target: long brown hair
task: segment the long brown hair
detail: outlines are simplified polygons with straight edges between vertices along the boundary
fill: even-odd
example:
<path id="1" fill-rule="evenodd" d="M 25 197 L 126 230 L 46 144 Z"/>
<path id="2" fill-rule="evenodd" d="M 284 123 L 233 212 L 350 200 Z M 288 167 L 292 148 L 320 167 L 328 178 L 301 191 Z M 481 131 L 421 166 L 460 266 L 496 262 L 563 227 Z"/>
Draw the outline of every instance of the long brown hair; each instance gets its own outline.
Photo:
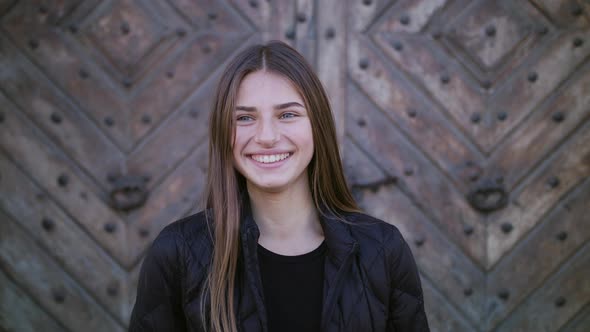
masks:
<path id="1" fill-rule="evenodd" d="M 283 76 L 291 81 L 302 97 L 309 115 L 313 134 L 314 154 L 307 169 L 311 193 L 316 209 L 321 213 L 328 212 L 337 216 L 342 212 L 355 212 L 359 210 L 347 185 L 344 175 L 338 147 L 333 117 L 328 99 L 321 83 L 310 66 L 296 50 L 281 41 L 272 41 L 264 45 L 253 45 L 239 53 L 229 64 L 223 73 L 217 87 L 211 112 L 210 123 L 208 179 L 206 190 L 206 207 L 212 213 L 214 245 L 212 262 L 203 294 L 202 304 L 209 300 L 209 309 L 202 305 L 202 318 L 206 329 L 211 329 L 216 332 L 225 331 L 236 332 L 236 319 L 233 309 L 236 268 L 240 252 L 239 243 L 240 213 L 244 200 L 248 199 L 245 178 L 234 168 L 232 150 L 235 126 L 234 121 L 235 106 L 239 85 L 247 74 L 261 70 L 266 70 Z M 211 320 L 207 324 L 206 315 Z"/>

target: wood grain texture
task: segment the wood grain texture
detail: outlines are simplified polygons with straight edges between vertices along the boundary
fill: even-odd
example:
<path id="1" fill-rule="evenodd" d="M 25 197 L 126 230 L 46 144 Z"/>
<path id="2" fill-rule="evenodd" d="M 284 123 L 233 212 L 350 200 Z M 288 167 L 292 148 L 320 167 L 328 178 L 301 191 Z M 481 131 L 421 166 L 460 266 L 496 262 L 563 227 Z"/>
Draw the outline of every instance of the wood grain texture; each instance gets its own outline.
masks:
<path id="1" fill-rule="evenodd" d="M 201 208 L 207 170 L 209 110 L 218 78 L 233 56 L 248 46 L 279 38 L 300 51 L 317 72 L 331 102 L 346 176 L 356 200 L 365 211 L 398 227 L 411 248 L 420 271 L 431 331 L 588 331 L 590 324 L 589 246 L 590 166 L 590 4 L 584 0 L 345 0 L 279 0 L 61 1 L 0 1 L 0 331 L 125 331 L 135 300 L 139 272 L 145 251 L 164 226 Z M 124 210 L 114 203 L 139 197 L 145 193 L 145 201 Z"/>

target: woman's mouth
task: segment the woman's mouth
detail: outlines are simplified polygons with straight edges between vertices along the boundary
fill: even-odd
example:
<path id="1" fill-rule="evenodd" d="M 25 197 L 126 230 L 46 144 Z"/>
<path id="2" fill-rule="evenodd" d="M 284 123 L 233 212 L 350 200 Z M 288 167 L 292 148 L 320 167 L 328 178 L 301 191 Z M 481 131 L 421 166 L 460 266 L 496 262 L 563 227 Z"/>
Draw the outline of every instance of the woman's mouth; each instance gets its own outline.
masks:
<path id="1" fill-rule="evenodd" d="M 266 164 L 271 164 L 280 162 L 288 158 L 293 154 L 291 153 L 281 153 L 279 154 L 254 154 L 250 156 L 253 160 L 259 163 Z"/>

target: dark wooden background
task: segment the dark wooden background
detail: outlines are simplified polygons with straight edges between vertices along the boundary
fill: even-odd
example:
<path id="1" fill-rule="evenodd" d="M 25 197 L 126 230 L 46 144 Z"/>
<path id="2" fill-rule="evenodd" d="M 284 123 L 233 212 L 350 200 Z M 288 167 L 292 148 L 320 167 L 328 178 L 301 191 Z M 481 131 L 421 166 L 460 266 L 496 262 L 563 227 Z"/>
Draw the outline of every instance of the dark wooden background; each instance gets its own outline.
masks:
<path id="1" fill-rule="evenodd" d="M 397 225 L 410 243 L 421 272 L 429 321 L 433 331 L 590 331 L 590 2 L 566 0 L 469 1 L 423 0 L 387 1 L 365 0 L 268 0 L 198 1 L 194 0 L 58 1 L 0 0 L 0 331 L 124 331 L 134 301 L 139 267 L 146 248 L 165 225 L 198 209 L 207 163 L 206 127 L 213 88 L 226 61 L 247 45 L 275 39 L 285 40 L 298 48 L 315 67 L 329 93 L 334 108 L 347 176 L 360 205 L 369 213 Z"/>

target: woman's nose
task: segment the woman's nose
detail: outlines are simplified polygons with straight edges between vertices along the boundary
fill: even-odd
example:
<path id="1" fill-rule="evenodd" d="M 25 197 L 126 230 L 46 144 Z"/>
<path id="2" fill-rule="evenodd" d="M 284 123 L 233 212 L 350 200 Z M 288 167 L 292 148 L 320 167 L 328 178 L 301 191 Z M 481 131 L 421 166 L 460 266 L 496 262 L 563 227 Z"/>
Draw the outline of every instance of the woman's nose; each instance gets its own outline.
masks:
<path id="1" fill-rule="evenodd" d="M 278 129 L 272 120 L 263 120 L 259 122 L 259 123 L 254 140 L 257 143 L 263 145 L 273 145 L 279 140 L 280 136 Z"/>

